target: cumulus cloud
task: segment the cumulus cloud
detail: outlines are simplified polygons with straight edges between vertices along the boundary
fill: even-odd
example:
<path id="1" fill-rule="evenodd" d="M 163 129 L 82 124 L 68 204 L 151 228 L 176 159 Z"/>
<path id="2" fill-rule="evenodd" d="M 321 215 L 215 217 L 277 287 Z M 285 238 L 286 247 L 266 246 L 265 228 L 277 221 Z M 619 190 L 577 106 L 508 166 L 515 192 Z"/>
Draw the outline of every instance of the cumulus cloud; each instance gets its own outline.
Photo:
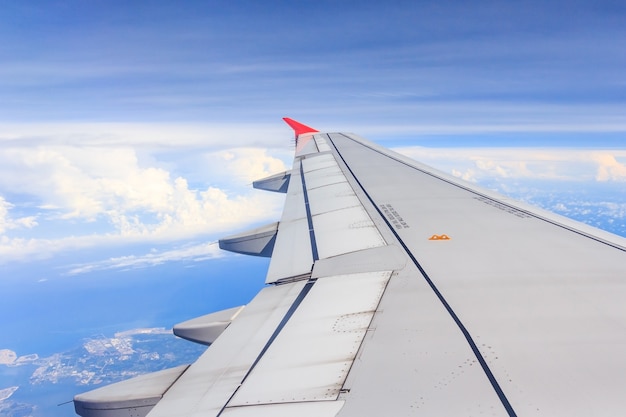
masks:
<path id="1" fill-rule="evenodd" d="M 4 233 L 9 229 L 24 228 L 32 228 L 37 225 L 36 216 L 30 216 L 14 218 L 10 215 L 9 211 L 14 205 L 8 202 L 0 195 L 0 235 Z"/>
<path id="2" fill-rule="evenodd" d="M 617 161 L 615 153 L 605 152 L 594 152 L 591 157 L 598 164 L 596 178 L 599 181 L 626 181 L 626 165 Z"/>
<path id="3" fill-rule="evenodd" d="M 579 149 L 490 148 L 454 149 L 442 148 L 404 147 L 395 149 L 399 152 L 463 179 L 474 182 L 478 182 L 484 179 L 501 179 L 514 178 L 521 179 L 577 181 L 626 181 L 626 166 L 617 160 L 626 157 L 626 150 L 591 151 Z"/>
<path id="4" fill-rule="evenodd" d="M 255 219 L 264 211 L 275 212 L 275 207 L 266 194 L 239 189 L 230 194 L 221 189 L 209 186 L 203 189 L 192 189 L 184 177 L 173 175 L 165 169 L 154 166 L 143 166 L 139 163 L 136 151 L 130 148 L 91 148 L 62 147 L 48 148 L 41 147 L 35 150 L 23 149 L 0 150 L 0 183 L 5 190 L 30 194 L 43 207 L 56 207 L 55 213 L 61 218 L 93 221 L 100 217 L 106 218 L 116 231 L 124 235 L 138 235 L 175 233 L 181 229 L 191 230 L 213 225 L 228 225 L 242 219 L 244 213 Z M 235 179 L 242 176 L 248 181 L 258 175 L 269 175 L 271 169 L 279 172 L 286 168 L 281 160 L 268 157 L 263 150 L 246 149 L 220 152 L 231 156 L 221 159 L 220 166 L 206 168 L 206 182 L 210 184 L 212 171 L 219 176 L 231 176 Z M 215 155 L 209 152 L 207 159 L 215 159 Z"/>
<path id="5" fill-rule="evenodd" d="M 212 181 L 226 182 L 231 185 L 248 186 L 255 180 L 287 170 L 285 160 L 290 160 L 293 156 L 293 152 L 274 152 L 284 157 L 280 159 L 273 155 L 269 155 L 267 149 L 246 147 L 246 148 L 227 149 L 206 154 L 203 159 L 204 169 L 209 169 Z"/>
<path id="6" fill-rule="evenodd" d="M 101 135 L 102 144 L 92 137 L 86 137 L 87 145 L 69 134 L 60 139 L 7 138 L 7 133 L 0 149 L 0 194 L 11 195 L 10 201 L 0 197 L 0 261 L 23 259 L 30 255 L 44 257 L 60 251 L 109 243 L 164 241 L 172 241 L 225 232 L 256 222 L 275 220 L 279 215 L 283 199 L 278 195 L 252 189 L 250 184 L 253 180 L 285 170 L 292 151 L 288 142 L 272 157 L 266 147 L 239 146 L 236 142 L 230 147 L 207 145 L 203 147 L 192 138 L 173 155 L 156 141 L 149 150 L 143 147 L 143 140 L 131 139 L 127 145 L 119 145 L 117 138 L 106 144 L 106 134 Z M 10 216 L 13 208 L 31 212 L 26 216 Z M 26 228 L 30 228 L 29 233 L 17 233 Z"/>

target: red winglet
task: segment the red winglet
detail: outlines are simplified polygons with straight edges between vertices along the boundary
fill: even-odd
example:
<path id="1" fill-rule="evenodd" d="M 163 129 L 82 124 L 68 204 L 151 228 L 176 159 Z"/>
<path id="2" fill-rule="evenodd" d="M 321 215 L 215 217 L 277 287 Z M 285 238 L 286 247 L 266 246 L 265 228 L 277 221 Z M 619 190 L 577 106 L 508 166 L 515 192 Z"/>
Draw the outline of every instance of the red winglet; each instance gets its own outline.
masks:
<path id="1" fill-rule="evenodd" d="M 284 117 L 283 120 L 294 130 L 296 137 L 301 134 L 318 132 L 318 130 L 312 128 L 287 117 Z"/>

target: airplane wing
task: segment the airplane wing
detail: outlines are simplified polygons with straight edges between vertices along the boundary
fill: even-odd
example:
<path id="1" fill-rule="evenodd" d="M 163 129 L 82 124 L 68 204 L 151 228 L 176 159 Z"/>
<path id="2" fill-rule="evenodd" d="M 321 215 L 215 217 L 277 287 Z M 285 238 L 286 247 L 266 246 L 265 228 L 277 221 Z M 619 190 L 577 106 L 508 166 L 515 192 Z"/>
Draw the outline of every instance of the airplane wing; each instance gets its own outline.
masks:
<path id="1" fill-rule="evenodd" d="M 195 416 L 247 417 L 252 416 L 305 416 L 328 417 L 416 415 L 433 416 L 567 416 L 622 415 L 626 409 L 626 240 L 507 198 L 452 177 L 349 133 L 323 133 L 290 119 L 284 119 L 296 132 L 295 156 L 291 170 L 253 183 L 256 188 L 286 193 L 285 208 L 279 222 L 219 241 L 223 249 L 271 258 L 265 287 L 248 305 L 198 318 L 174 327 L 175 334 L 210 346 L 194 364 L 150 374 L 75 397 L 76 411 L 83 416 L 148 415 L 152 417 Z"/>

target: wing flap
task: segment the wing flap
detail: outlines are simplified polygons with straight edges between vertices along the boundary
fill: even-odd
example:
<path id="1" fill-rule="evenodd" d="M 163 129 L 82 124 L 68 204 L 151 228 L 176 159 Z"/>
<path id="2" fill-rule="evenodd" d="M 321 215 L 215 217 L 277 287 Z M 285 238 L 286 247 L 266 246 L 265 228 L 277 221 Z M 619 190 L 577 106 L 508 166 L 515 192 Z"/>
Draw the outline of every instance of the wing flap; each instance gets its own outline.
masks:
<path id="1" fill-rule="evenodd" d="M 307 212 L 304 202 L 304 192 L 299 161 L 295 161 L 292 171 L 284 207 L 274 245 L 274 252 L 277 256 L 272 256 L 266 278 L 266 283 L 272 283 L 310 274 L 313 263 L 313 252 L 311 242 Z"/>
<path id="2" fill-rule="evenodd" d="M 313 158 L 308 158 L 302 161 L 302 169 L 304 174 L 313 228 L 316 240 L 319 259 L 327 258 L 347 253 L 387 245 L 349 183 L 345 175 L 332 154 L 321 154 Z"/>
<path id="3" fill-rule="evenodd" d="M 296 282 L 283 285 L 265 288 L 256 296 L 196 362 L 190 366 L 177 382 L 166 392 L 163 398 L 150 413 L 150 417 L 168 417 L 202 415 L 206 417 L 217 416 L 239 386 L 259 356 L 304 287 L 305 282 Z"/>
<path id="4" fill-rule="evenodd" d="M 392 271 L 381 271 L 320 278 L 314 283 L 308 294 L 284 328 L 229 403 L 228 407 L 256 404 L 332 400 L 337 399 L 344 381 L 363 339 Z"/>
<path id="5" fill-rule="evenodd" d="M 353 189 L 343 177 L 343 181 L 315 188 L 308 188 L 310 210 L 313 216 L 337 210 L 353 207 L 362 206 Z"/>
<path id="6" fill-rule="evenodd" d="M 305 158 L 296 156 L 293 167 L 283 214 L 279 223 L 274 252 L 265 282 L 270 283 L 310 274 L 315 260 L 370 248 L 384 246 L 385 242 L 347 180 L 345 175 L 332 154 L 315 152 Z M 325 146 L 330 146 L 324 141 Z"/>
<path id="7" fill-rule="evenodd" d="M 274 248 L 275 253 L 282 255 L 272 256 L 266 279 L 266 283 L 273 283 L 284 280 L 308 275 L 312 271 L 313 260 L 308 221 L 306 218 L 286 222 L 280 222 L 277 236 Z"/>

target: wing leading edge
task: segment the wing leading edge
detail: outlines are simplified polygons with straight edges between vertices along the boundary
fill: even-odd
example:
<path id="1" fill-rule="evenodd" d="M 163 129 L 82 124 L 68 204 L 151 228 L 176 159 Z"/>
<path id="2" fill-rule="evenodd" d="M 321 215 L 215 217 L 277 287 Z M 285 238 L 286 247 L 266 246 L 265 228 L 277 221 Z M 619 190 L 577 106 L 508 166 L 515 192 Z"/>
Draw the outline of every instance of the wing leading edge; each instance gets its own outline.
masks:
<path id="1" fill-rule="evenodd" d="M 220 241 L 222 248 L 271 258 L 264 289 L 245 307 L 191 322 L 193 339 L 213 343 L 194 364 L 171 373 L 176 380 L 161 381 L 139 413 L 153 417 L 178 416 L 267 416 L 458 415 L 618 415 L 626 406 L 623 388 L 626 384 L 626 307 L 626 243 L 620 238 L 508 199 L 446 175 L 349 133 L 323 133 L 286 117 L 297 138 L 292 170 L 254 183 L 257 188 L 287 193 L 280 222 Z M 77 412 L 84 416 L 126 415 L 142 401 L 138 393 L 133 403 L 116 397 L 116 388 L 109 389 L 107 398 L 86 394 L 75 398 Z"/>

